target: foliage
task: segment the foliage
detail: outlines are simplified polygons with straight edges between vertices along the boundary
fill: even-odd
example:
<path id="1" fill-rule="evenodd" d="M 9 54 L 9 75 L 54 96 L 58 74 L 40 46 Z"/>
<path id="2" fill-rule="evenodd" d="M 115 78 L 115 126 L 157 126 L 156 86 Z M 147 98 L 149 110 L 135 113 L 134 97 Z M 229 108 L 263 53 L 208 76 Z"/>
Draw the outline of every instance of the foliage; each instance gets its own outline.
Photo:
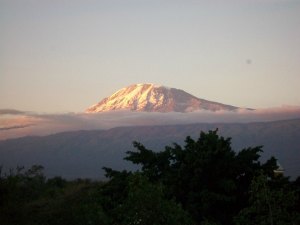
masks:
<path id="1" fill-rule="evenodd" d="M 43 167 L 35 165 L 26 171 L 24 168 L 17 168 L 16 171 L 11 170 L 9 174 L 0 176 L 0 217 L 1 225 L 28 224 L 28 225 L 43 224 L 66 224 L 98 224 L 103 222 L 106 218 L 103 212 L 100 204 L 95 201 L 95 197 L 99 186 L 103 186 L 101 182 L 91 182 L 87 180 L 67 181 L 58 176 L 47 180 L 42 173 Z"/>
<path id="2" fill-rule="evenodd" d="M 43 167 L 35 165 L 26 171 L 22 166 L 4 175 L 0 166 L 0 217 L 1 225 L 27 224 L 60 225 L 100 224 L 107 225 L 131 225 L 135 224 L 152 225 L 168 224 L 177 225 L 191 224 L 210 225 L 250 225 L 254 224 L 287 225 L 299 224 L 300 200 L 300 177 L 291 183 L 287 177 L 274 175 L 274 171 L 277 167 L 276 159 L 272 157 L 264 163 L 259 162 L 262 146 L 250 147 L 235 153 L 231 147 L 231 139 L 219 136 L 216 130 L 205 133 L 201 132 L 199 138 L 195 140 L 188 136 L 183 147 L 177 144 L 166 146 L 163 151 L 157 152 L 148 149 L 138 142 L 134 142 L 135 151 L 128 151 L 125 159 L 141 166 L 141 171 L 118 171 L 108 168 L 104 168 L 108 180 L 104 182 L 78 179 L 80 180 L 68 181 L 60 177 L 46 178 L 43 174 Z"/>
<path id="3" fill-rule="evenodd" d="M 191 220 L 186 213 L 179 204 L 172 200 L 164 199 L 163 186 L 159 185 L 151 184 L 147 178 L 138 173 L 137 173 L 128 177 L 128 195 L 124 202 L 116 209 L 118 213 L 118 224 L 130 225 L 132 224 L 155 225 L 165 224 L 168 225 L 180 225 L 191 224 Z"/>
<path id="4" fill-rule="evenodd" d="M 249 206 L 241 210 L 239 214 L 235 217 L 235 225 L 254 225 L 258 224 L 265 225 L 291 225 L 300 223 L 300 219 L 299 214 L 294 210 L 297 198 L 294 191 L 286 184 L 280 186 L 275 188 L 271 188 L 270 183 L 267 178 L 263 173 L 261 173 L 253 179 L 251 184 L 249 202 Z"/>
<path id="5" fill-rule="evenodd" d="M 155 183 L 162 183 L 168 191 L 169 198 L 175 198 L 183 207 L 188 212 L 192 215 L 193 219 L 199 223 L 216 224 L 233 224 L 232 218 L 239 213 L 240 210 L 246 207 L 250 194 L 250 185 L 253 179 L 262 171 L 269 179 L 274 180 L 274 171 L 277 167 L 276 159 L 272 157 L 262 164 L 259 160 L 262 147 L 260 146 L 243 149 L 237 153 L 231 148 L 231 139 L 220 137 L 215 130 L 207 133 L 201 132 L 198 139 L 194 140 L 190 137 L 186 138 L 184 147 L 174 143 L 173 147 L 167 146 L 164 151 L 156 152 L 146 149 L 142 144 L 135 142 L 134 147 L 138 150 L 127 152 L 128 156 L 125 159 L 137 164 L 141 165 L 142 174 L 149 178 L 149 180 Z"/>

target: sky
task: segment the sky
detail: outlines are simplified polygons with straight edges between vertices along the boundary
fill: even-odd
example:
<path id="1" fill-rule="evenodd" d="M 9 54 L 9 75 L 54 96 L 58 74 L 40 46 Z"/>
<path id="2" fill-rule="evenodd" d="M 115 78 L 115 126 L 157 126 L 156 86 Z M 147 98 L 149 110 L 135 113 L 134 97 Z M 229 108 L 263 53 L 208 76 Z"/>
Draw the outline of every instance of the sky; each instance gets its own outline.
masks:
<path id="1" fill-rule="evenodd" d="M 0 0 L 0 109 L 14 109 L 42 113 L 54 113 L 83 112 L 86 108 L 126 86 L 136 83 L 154 83 L 182 89 L 200 98 L 241 107 L 263 108 L 300 105 L 300 0 L 214 0 L 210 1 L 194 0 L 39 0 Z"/>

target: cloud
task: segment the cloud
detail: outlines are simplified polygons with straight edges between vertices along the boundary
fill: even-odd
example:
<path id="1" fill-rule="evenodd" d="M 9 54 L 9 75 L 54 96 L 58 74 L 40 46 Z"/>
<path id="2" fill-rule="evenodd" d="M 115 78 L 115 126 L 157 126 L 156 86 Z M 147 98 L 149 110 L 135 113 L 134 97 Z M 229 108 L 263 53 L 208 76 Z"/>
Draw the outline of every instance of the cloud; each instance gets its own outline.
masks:
<path id="1" fill-rule="evenodd" d="M 164 113 L 142 112 L 120 111 L 100 113 L 91 114 L 81 113 L 53 114 L 41 114 L 27 113 L 16 110 L 0 110 L 0 140 L 3 139 L 20 137 L 28 135 L 46 135 L 66 131 L 102 129 L 124 126 L 166 125 L 179 124 L 204 123 L 239 123 L 260 122 L 300 118 L 300 106 L 282 106 L 282 107 L 251 110 L 243 109 L 234 112 L 222 111 L 213 112 L 204 110 L 190 113 Z M 4 115 L 10 113 L 9 119 Z"/>
<path id="2" fill-rule="evenodd" d="M 0 109 L 0 115 L 19 115 L 26 114 L 26 112 L 13 109 Z"/>
<path id="3" fill-rule="evenodd" d="M 14 129 L 26 128 L 27 127 L 35 125 L 33 124 L 27 124 L 25 125 L 18 125 L 6 127 L 0 127 L 0 131 L 2 131 Z"/>

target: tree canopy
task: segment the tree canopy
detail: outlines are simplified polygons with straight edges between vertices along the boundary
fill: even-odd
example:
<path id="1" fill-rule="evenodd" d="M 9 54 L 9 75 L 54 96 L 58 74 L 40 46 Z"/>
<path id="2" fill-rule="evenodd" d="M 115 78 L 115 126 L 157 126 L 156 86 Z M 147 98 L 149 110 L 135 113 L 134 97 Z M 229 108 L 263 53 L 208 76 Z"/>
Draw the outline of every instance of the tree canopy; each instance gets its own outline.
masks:
<path id="1" fill-rule="evenodd" d="M 84 180 L 67 181 L 60 177 L 47 179 L 43 174 L 43 167 L 36 165 L 27 170 L 18 167 L 16 171 L 11 170 L 9 174 L 2 174 L 0 169 L 0 218 L 1 224 L 50 224 L 85 224 L 126 225 L 140 224 L 147 225 L 183 225 L 187 224 L 216 225 L 250 225 L 254 224 L 269 225 L 289 225 L 300 224 L 299 211 L 300 177 L 295 181 L 290 181 L 288 177 L 275 175 L 274 171 L 277 167 L 276 159 L 272 157 L 264 162 L 259 161 L 263 146 L 249 147 L 235 152 L 231 146 L 231 139 L 218 136 L 218 131 L 201 132 L 197 139 L 186 137 L 184 147 L 175 143 L 171 146 L 167 146 L 161 151 L 148 150 L 142 143 L 133 142 L 134 150 L 127 152 L 125 159 L 141 167 L 136 171 L 116 171 L 110 168 L 104 168 L 108 180 L 104 182 Z"/>
<path id="2" fill-rule="evenodd" d="M 266 176 L 270 185 L 286 178 L 282 177 L 275 177 L 274 171 L 277 167 L 276 159 L 273 157 L 263 163 L 259 160 L 262 152 L 262 146 L 245 148 L 237 152 L 232 149 L 231 144 L 231 139 L 222 137 L 218 135 L 218 130 L 206 132 L 201 132 L 199 138 L 195 140 L 188 136 L 183 147 L 175 143 L 173 146 L 166 146 L 163 151 L 157 152 L 148 149 L 140 143 L 134 142 L 135 151 L 128 151 L 125 159 L 141 166 L 139 173 L 146 178 L 153 184 L 163 186 L 165 198 L 174 200 L 181 205 L 184 210 L 188 213 L 196 224 L 202 223 L 223 224 L 233 224 L 233 218 L 238 215 L 242 209 L 249 207 L 254 203 L 248 200 L 252 195 L 251 185 L 256 178 L 263 174 Z"/>

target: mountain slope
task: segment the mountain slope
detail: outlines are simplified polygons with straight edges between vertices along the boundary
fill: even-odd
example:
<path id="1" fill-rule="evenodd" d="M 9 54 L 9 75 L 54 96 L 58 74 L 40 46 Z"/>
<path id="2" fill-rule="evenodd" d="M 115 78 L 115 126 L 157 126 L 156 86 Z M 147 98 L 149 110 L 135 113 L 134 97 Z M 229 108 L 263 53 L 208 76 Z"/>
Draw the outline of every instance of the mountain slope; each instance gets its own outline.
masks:
<path id="1" fill-rule="evenodd" d="M 109 97 L 103 99 L 103 100 L 87 109 L 86 112 L 89 113 L 102 112 L 116 110 L 129 110 L 136 111 L 159 112 L 189 112 L 199 110 L 206 110 L 215 111 L 222 110 L 231 111 L 239 108 L 232 106 L 206 100 L 198 98 L 182 90 L 173 88 L 168 88 L 163 86 L 159 86 L 152 84 L 134 84 L 118 91 Z"/>
<path id="2" fill-rule="evenodd" d="M 300 175 L 300 119 L 294 120 L 254 123 L 227 123 L 179 125 L 161 126 L 121 127 L 108 130 L 84 131 L 69 132 L 41 137 L 29 137 L 0 141 L 0 164 L 6 168 L 14 168 L 17 166 L 29 166 L 35 164 L 40 164 L 45 166 L 47 176 L 62 176 L 68 178 L 103 178 L 102 166 L 111 167 L 118 170 L 135 168 L 133 165 L 123 160 L 126 151 L 133 149 L 132 145 L 132 141 L 138 141 L 144 144 L 148 148 L 158 151 L 163 149 L 165 145 L 170 145 L 175 142 L 182 145 L 186 136 L 190 135 L 194 138 L 197 138 L 201 130 L 206 131 L 219 128 L 219 133 L 225 137 L 232 137 L 232 145 L 234 150 L 237 151 L 250 146 L 264 145 L 263 149 L 262 160 L 266 159 L 273 155 L 277 158 L 285 170 L 287 175 L 295 177 Z"/>

